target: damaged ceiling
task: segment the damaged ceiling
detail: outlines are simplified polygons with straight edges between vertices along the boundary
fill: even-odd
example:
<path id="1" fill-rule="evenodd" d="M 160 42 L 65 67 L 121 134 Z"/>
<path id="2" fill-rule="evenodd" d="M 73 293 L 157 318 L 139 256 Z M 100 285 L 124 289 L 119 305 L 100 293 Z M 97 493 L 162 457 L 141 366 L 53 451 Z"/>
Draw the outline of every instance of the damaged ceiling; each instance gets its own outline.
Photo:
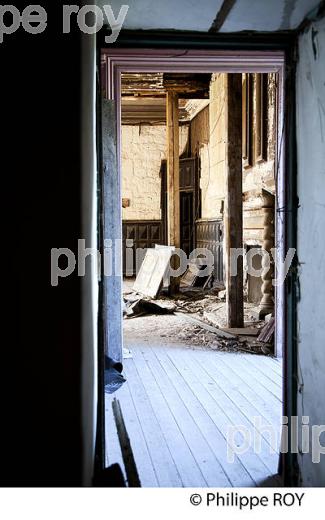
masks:
<path id="1" fill-rule="evenodd" d="M 166 89 L 175 91 L 179 93 L 179 122 L 188 122 L 203 108 L 208 105 L 209 93 L 210 74 L 183 74 L 149 73 L 123 73 L 121 80 L 122 106 L 122 124 L 165 124 L 166 120 Z"/>
<path id="2" fill-rule="evenodd" d="M 265 32 L 291 30 L 296 29 L 311 11 L 317 7 L 319 0 L 274 0 L 270 1 L 252 0 L 204 0 L 204 3 L 191 0 L 166 0 L 162 2 L 155 0 L 128 0 L 129 9 L 123 25 L 123 29 L 130 30 L 148 30 L 171 29 L 180 31 L 225 32 L 256 31 Z M 111 0 L 110 3 L 116 18 L 120 8 L 125 2 L 118 0 Z M 102 7 L 106 2 L 102 0 L 98 0 L 97 4 Z"/>

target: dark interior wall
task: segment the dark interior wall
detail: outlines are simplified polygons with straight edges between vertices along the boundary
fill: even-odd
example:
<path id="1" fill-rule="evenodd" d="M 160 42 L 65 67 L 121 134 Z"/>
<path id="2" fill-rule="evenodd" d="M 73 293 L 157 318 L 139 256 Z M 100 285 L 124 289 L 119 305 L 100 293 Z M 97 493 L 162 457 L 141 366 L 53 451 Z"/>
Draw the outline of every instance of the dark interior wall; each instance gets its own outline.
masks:
<path id="1" fill-rule="evenodd" d="M 2 334 L 2 366 L 6 380 L 1 393 L 1 446 L 0 485 L 77 485 L 81 483 L 81 470 L 82 454 L 80 416 L 81 407 L 80 386 L 80 280 L 76 274 L 59 281 L 58 287 L 50 287 L 50 252 L 52 247 L 67 247 L 76 252 L 80 228 L 80 32 L 62 35 L 62 2 L 41 2 L 48 12 L 48 25 L 44 34 L 30 35 L 21 29 L 14 34 L 6 37 L 0 46 L 1 74 L 1 107 L 2 147 L 1 158 L 3 229 L 9 232 L 10 244 L 2 237 L 6 252 L 5 259 L 6 263 L 2 286 L 3 305 L 8 314 Z M 5 294 L 3 287 L 6 281 L 8 286 Z M 4 332 L 9 334 L 4 342 Z"/>

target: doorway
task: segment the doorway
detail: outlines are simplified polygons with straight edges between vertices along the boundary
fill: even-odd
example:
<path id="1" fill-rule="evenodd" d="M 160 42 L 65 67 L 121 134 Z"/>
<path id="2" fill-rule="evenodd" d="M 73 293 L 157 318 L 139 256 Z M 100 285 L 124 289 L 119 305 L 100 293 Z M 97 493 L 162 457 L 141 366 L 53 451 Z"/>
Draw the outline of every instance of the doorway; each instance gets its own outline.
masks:
<path id="1" fill-rule="evenodd" d="M 282 372 L 280 360 L 270 358 L 270 365 L 266 367 L 265 358 L 238 359 L 232 357 L 216 359 L 210 364 L 207 351 L 200 351 L 199 356 L 194 359 L 177 348 L 168 353 L 165 349 L 154 351 L 152 347 L 145 352 L 134 345 L 130 350 L 131 357 L 125 359 L 130 385 L 124 393 L 129 392 L 127 402 L 134 404 L 134 409 L 127 412 L 133 417 L 129 424 L 137 423 L 138 431 L 134 438 L 138 452 L 143 450 L 139 460 L 152 460 L 153 452 L 148 449 L 153 437 L 149 436 L 152 423 L 146 423 L 149 410 L 159 409 L 159 419 L 155 413 L 158 427 L 154 435 L 160 430 L 162 436 L 160 446 L 165 445 L 171 462 L 170 468 L 165 467 L 165 477 L 161 475 L 157 469 L 161 463 L 157 459 L 151 468 L 152 485 L 168 485 L 166 473 L 172 476 L 169 485 L 195 485 L 195 473 L 197 485 L 262 485 L 257 474 L 253 477 L 243 462 L 239 460 L 237 469 L 233 474 L 233 478 L 225 469 L 225 447 L 220 444 L 211 448 L 212 430 L 218 421 L 217 429 L 223 438 L 224 426 L 220 421 L 229 419 L 229 415 L 225 414 L 219 404 L 218 412 L 210 407 L 217 401 L 209 390 L 209 386 L 220 385 L 220 377 L 225 383 L 234 379 L 251 395 L 251 387 L 247 382 L 252 376 L 265 396 L 264 402 L 273 401 L 277 404 L 282 398 Z M 228 64 L 218 62 L 223 54 L 209 54 L 210 59 L 205 65 L 203 56 L 192 53 L 193 62 L 189 59 L 187 64 L 183 64 L 184 58 L 174 59 L 173 70 L 180 71 L 191 71 L 194 64 L 206 73 L 207 68 L 214 74 L 216 69 L 224 73 L 245 73 L 249 67 L 257 74 L 277 74 L 277 124 L 275 128 L 276 142 L 280 132 L 282 117 L 282 95 L 281 91 L 283 59 L 278 54 L 269 57 L 268 65 L 261 54 L 261 64 L 254 54 L 254 65 L 249 61 L 253 58 L 249 53 L 241 55 L 243 62 L 236 64 L 230 59 Z M 198 220 L 199 226 L 212 225 L 209 219 L 206 223 L 198 217 L 198 203 L 194 201 L 197 190 L 197 185 L 183 190 L 180 181 L 180 212 L 182 224 L 180 235 L 185 251 L 197 244 L 197 237 L 193 234 L 194 221 Z M 120 82 L 124 71 L 141 73 L 141 55 L 127 51 L 116 51 L 116 71 L 118 76 L 111 75 L 106 87 L 116 101 L 118 128 L 121 115 L 121 99 Z M 235 401 L 250 402 L 251 409 L 263 411 L 270 416 L 275 415 L 271 408 L 265 412 L 262 400 L 252 401 L 240 391 L 232 395 L 222 392 L 223 405 L 226 409 L 232 402 L 232 413 L 236 413 Z M 181 445 L 183 450 L 187 450 L 187 455 L 181 458 L 186 460 L 187 467 L 180 468 L 175 462 L 177 451 L 176 445 L 166 439 L 171 431 L 184 439 L 186 435 L 186 445 Z M 214 458 L 215 464 L 207 468 L 202 467 L 203 455 L 200 463 L 193 453 L 197 446 L 204 447 Z M 169 73 L 171 65 L 164 62 L 164 55 L 157 52 L 150 65 L 150 70 L 154 70 L 154 62 L 158 72 L 165 70 Z M 278 156 L 277 201 L 283 197 L 282 181 L 283 177 L 283 169 Z M 208 427 L 211 433 L 209 440 L 205 437 L 201 443 L 195 444 L 191 432 L 198 428 L 197 435 Z M 283 343 L 282 316 L 277 319 L 276 346 Z M 117 152 L 118 172 L 121 167 L 122 141 L 118 130 L 117 135 Z M 281 313 L 283 309 L 278 303 L 282 301 L 281 290 L 276 293 L 276 312 Z M 283 221 L 277 223 L 277 237 L 284 237 Z M 183 429 L 176 430 L 178 414 L 183 414 Z M 193 400 L 187 388 L 198 388 Z M 148 71 L 147 57 L 142 66 L 144 71 Z M 150 407 L 142 405 L 151 396 Z M 241 484 L 234 475 L 242 475 L 243 479 Z M 131 65 L 123 65 L 123 59 L 130 60 Z M 252 465 L 256 462 L 254 457 L 246 462 Z M 169 387 L 169 381 L 176 381 L 179 376 L 178 382 Z M 245 472 L 238 474 L 238 469 L 243 467 Z M 139 394 L 141 387 L 145 390 L 144 395 Z M 250 413 L 246 411 L 246 418 L 249 422 Z M 108 427 L 112 436 L 111 420 Z M 192 405 L 201 402 L 201 408 Z M 162 426 L 163 416 L 167 422 Z M 213 367 L 208 372 L 206 366 Z M 222 365 L 225 371 L 219 371 Z M 144 485 L 151 485 L 148 480 Z M 122 198 L 119 190 L 119 201 Z"/>

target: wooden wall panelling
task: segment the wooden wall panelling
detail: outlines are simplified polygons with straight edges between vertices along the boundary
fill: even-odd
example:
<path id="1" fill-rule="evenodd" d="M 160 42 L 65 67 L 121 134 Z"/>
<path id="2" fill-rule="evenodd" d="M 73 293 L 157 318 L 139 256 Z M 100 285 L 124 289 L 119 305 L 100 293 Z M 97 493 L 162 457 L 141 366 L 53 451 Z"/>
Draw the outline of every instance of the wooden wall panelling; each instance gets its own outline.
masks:
<path id="1" fill-rule="evenodd" d="M 223 253 L 223 223 L 222 219 L 211 220 L 200 220 L 196 221 L 196 248 L 206 248 L 211 251 L 214 257 L 214 268 L 213 272 L 215 281 L 220 283 L 224 283 Z"/>
<path id="2" fill-rule="evenodd" d="M 242 84 L 242 150 L 243 164 L 244 168 L 248 168 L 252 166 L 253 162 L 253 131 L 252 127 L 253 123 L 253 89 L 252 74 L 246 73 L 244 76 Z"/>
<path id="3" fill-rule="evenodd" d="M 129 221 L 125 220 L 122 224 L 123 232 L 123 242 L 122 246 L 123 254 L 123 276 L 136 276 L 136 266 L 139 270 L 141 264 L 140 257 L 144 258 L 145 250 L 149 248 L 153 248 L 156 244 L 163 244 L 163 228 L 161 220 L 143 221 L 133 220 L 135 221 Z M 127 240 L 133 240 L 132 253 L 132 270 L 129 272 L 126 271 L 126 253 L 128 244 Z M 139 265 L 136 265 L 137 257 L 136 258 L 137 250 L 140 248 L 144 249 L 143 253 L 138 251 Z"/>
<path id="4" fill-rule="evenodd" d="M 255 84 L 255 101 L 256 119 L 254 149 L 255 162 L 262 162 L 267 160 L 267 120 L 268 98 L 268 74 L 255 74 L 256 79 Z"/>

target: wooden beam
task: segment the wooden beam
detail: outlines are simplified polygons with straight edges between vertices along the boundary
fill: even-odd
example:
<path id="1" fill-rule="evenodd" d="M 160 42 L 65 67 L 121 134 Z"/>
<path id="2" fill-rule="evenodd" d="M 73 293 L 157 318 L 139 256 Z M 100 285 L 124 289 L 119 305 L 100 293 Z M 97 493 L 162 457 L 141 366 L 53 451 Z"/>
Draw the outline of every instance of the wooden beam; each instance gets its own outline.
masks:
<path id="1" fill-rule="evenodd" d="M 102 262 L 102 272 L 104 307 L 103 305 L 105 334 L 105 353 L 110 357 L 116 361 L 122 361 L 122 348 L 123 344 L 122 321 L 123 320 L 121 303 L 122 299 L 122 277 L 120 273 L 121 269 L 118 263 L 119 255 L 119 245 L 122 239 L 122 215 L 120 176 L 118 175 L 117 156 L 117 136 L 116 107 L 114 101 L 103 99 L 102 104 L 102 183 L 103 199 L 105 202 L 103 209 L 103 240 L 110 239 L 112 242 L 112 276 L 107 276 L 104 272 L 104 262 Z"/>
<path id="2" fill-rule="evenodd" d="M 168 245 L 174 246 L 180 248 L 180 208 L 179 185 L 179 120 L 178 97 L 177 93 L 168 91 L 166 98 L 167 128 L 167 197 Z M 171 278 L 170 294 L 175 294 L 178 290 L 179 284 L 179 280 L 175 278 Z M 177 268 L 176 258 L 173 257 L 171 262 L 172 268 Z"/>
<path id="3" fill-rule="evenodd" d="M 224 216 L 225 242 L 226 286 L 227 317 L 228 327 L 243 327 L 244 322 L 243 301 L 243 257 L 239 256 L 237 262 L 237 275 L 233 274 L 232 249 L 243 248 L 243 214 L 242 191 L 242 78 L 241 74 L 227 74 L 225 81 L 227 82 L 226 125 L 227 130 L 226 153 L 226 191 Z"/>
<path id="4" fill-rule="evenodd" d="M 219 31 L 223 25 L 229 13 L 233 7 L 236 2 L 236 0 L 224 0 L 222 5 L 215 18 L 209 30 L 210 33 L 214 33 Z"/>
<path id="5" fill-rule="evenodd" d="M 128 487 L 141 487 L 141 484 L 131 445 L 130 440 L 125 424 L 120 403 L 116 398 L 114 398 L 112 404 L 113 413 L 119 441 L 123 460 L 127 478 Z"/>

